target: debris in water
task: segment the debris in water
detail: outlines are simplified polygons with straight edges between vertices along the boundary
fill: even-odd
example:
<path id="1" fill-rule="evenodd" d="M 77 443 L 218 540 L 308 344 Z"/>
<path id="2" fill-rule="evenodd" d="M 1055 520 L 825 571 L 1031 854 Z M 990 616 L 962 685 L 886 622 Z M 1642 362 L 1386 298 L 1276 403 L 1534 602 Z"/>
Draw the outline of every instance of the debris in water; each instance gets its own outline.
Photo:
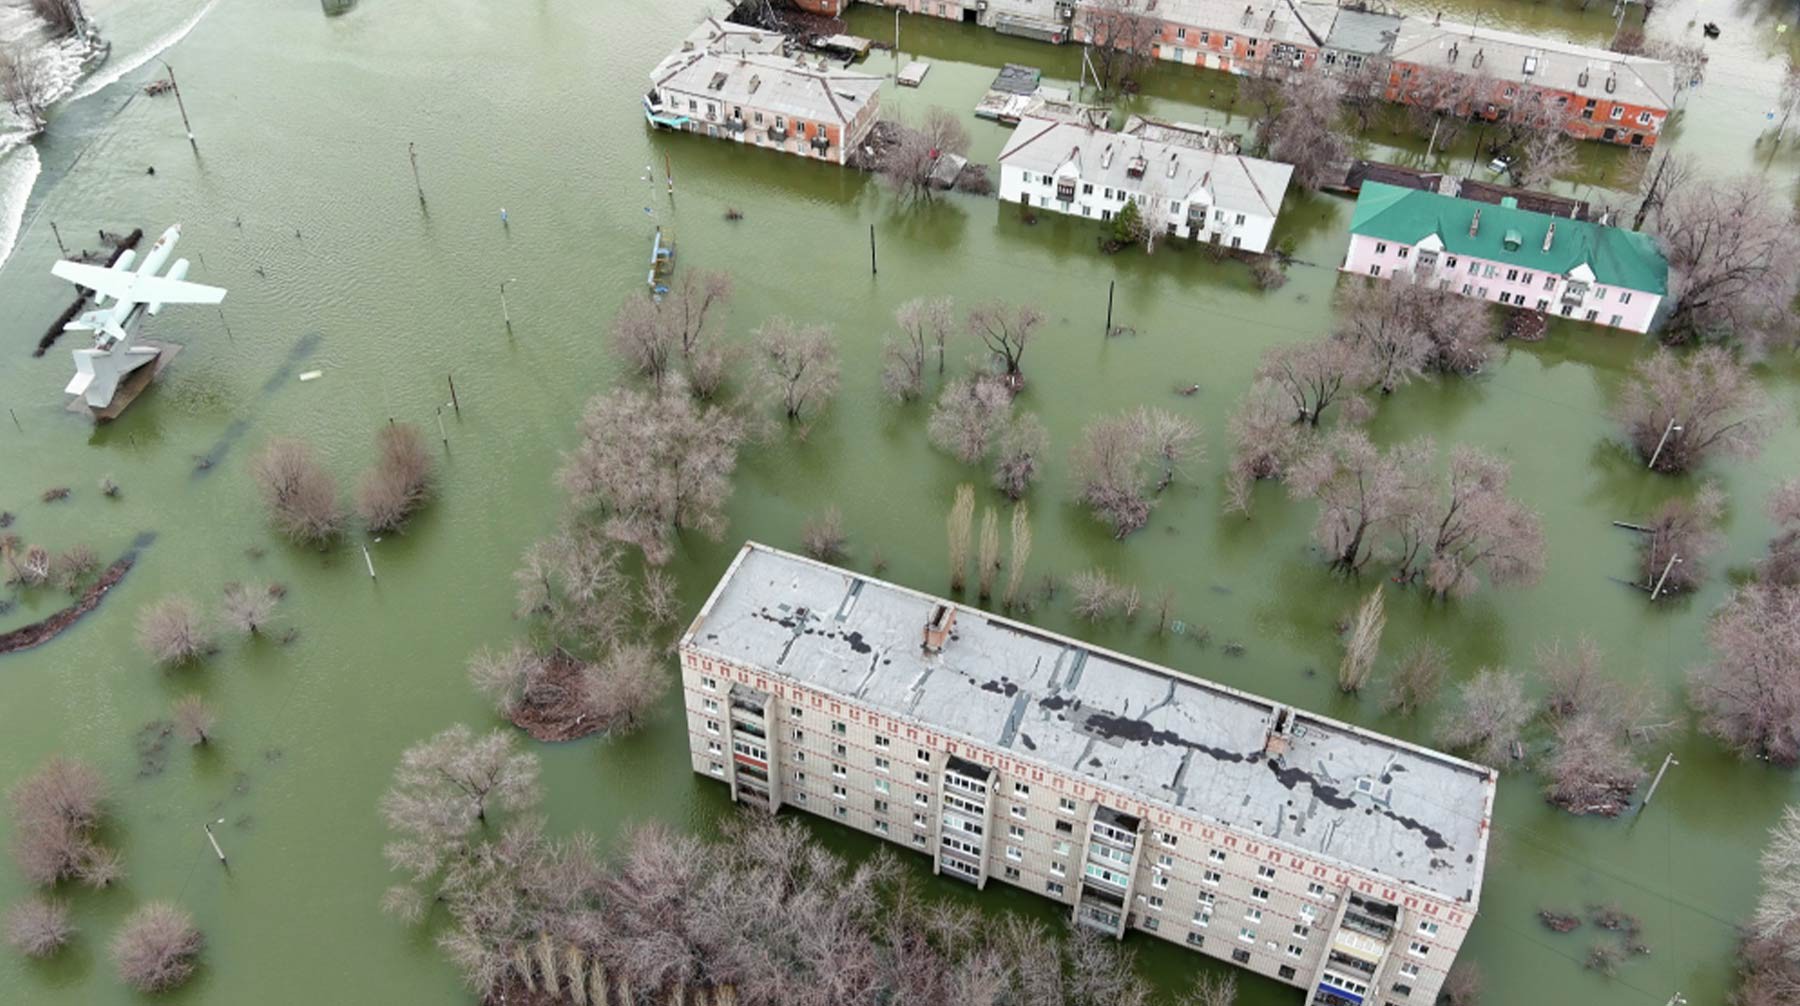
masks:
<path id="1" fill-rule="evenodd" d="M 312 370 L 304 372 L 299 375 L 299 381 L 306 382 L 314 380 L 322 377 L 322 370 Z"/>

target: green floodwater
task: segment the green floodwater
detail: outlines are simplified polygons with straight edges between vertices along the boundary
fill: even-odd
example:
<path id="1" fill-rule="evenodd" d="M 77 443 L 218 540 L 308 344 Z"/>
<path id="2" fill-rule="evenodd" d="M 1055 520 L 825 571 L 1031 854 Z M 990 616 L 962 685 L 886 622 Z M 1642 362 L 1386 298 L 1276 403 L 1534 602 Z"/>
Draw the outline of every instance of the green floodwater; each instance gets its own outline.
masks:
<path id="1" fill-rule="evenodd" d="M 1018 404 L 1043 416 L 1055 444 L 1046 480 L 1034 491 L 1034 577 L 1100 565 L 1146 589 L 1175 588 L 1179 617 L 1210 629 L 1212 645 L 1152 633 L 1151 621 L 1089 629 L 1054 603 L 1033 619 L 1196 674 L 1417 740 L 1442 709 L 1402 722 L 1334 689 L 1335 620 L 1367 586 L 1333 578 L 1306 545 L 1313 508 L 1261 487 L 1254 521 L 1219 515 L 1225 418 L 1263 348 L 1324 332 L 1350 204 L 1291 191 L 1279 229 L 1302 259 L 1281 291 L 1254 292 L 1244 268 L 1169 244 L 1153 257 L 1095 254 L 1096 226 L 1049 216 L 1033 227 L 990 199 L 958 196 L 909 210 L 853 172 L 695 137 L 648 134 L 637 103 L 648 69 L 698 18 L 700 1 L 492 4 L 371 0 L 330 20 L 314 5 L 223 1 L 171 50 L 200 146 L 189 151 L 173 101 L 132 96 L 156 64 L 56 113 L 17 250 L 0 275 L 0 402 L 0 499 L 23 539 L 59 549 L 84 542 L 109 559 L 152 531 L 138 566 L 96 612 L 52 645 L 0 660 L 0 783 L 59 751 L 93 760 L 111 779 L 128 879 L 119 890 L 73 896 L 83 933 L 70 953 L 42 967 L 0 956 L 0 1003 L 127 1003 L 104 954 L 115 923 L 144 899 L 171 898 L 193 910 L 210 941 L 200 977 L 169 1001 L 188 1003 L 444 1002 L 466 998 L 429 937 L 380 916 L 383 830 L 373 807 L 402 748 L 452 722 L 496 723 L 462 673 L 469 653 L 513 637 L 511 571 L 523 547 L 551 529 L 562 497 L 550 480 L 584 399 L 617 379 L 603 336 L 609 313 L 643 278 L 654 217 L 676 231 L 681 268 L 730 268 L 740 284 L 727 324 L 736 340 L 773 312 L 830 323 L 843 342 L 844 388 L 810 435 L 746 453 L 724 542 L 685 539 L 673 566 L 692 610 L 745 537 L 793 547 L 807 514 L 841 506 L 862 568 L 879 546 L 894 580 L 927 590 L 944 588 L 942 516 L 957 482 L 983 478 L 928 447 L 922 405 L 891 407 L 878 395 L 878 350 L 896 304 L 921 293 L 1033 300 L 1050 320 L 1024 361 L 1031 382 Z M 1614 443 L 1606 409 L 1644 340 L 1560 323 L 1543 344 L 1512 347 L 1479 379 L 1410 386 L 1384 404 L 1371 429 L 1383 442 L 1422 434 L 1494 449 L 1514 461 L 1515 491 L 1543 513 L 1550 559 L 1541 585 L 1444 606 L 1390 593 L 1387 657 L 1426 633 L 1453 649 L 1457 681 L 1484 665 L 1527 666 L 1538 643 L 1592 636 L 1615 674 L 1647 680 L 1675 706 L 1685 670 L 1705 657 L 1704 621 L 1769 536 L 1763 497 L 1799 467 L 1800 435 L 1788 420 L 1758 462 L 1709 466 L 1732 497 L 1721 573 L 1703 592 L 1656 606 L 1611 579 L 1631 575 L 1632 541 L 1611 526 L 1699 483 L 1649 476 Z M 1463 952 L 1486 969 L 1489 1004 L 1722 1002 L 1735 924 L 1753 903 L 1759 845 L 1793 789 L 1792 774 L 1732 762 L 1691 730 L 1671 745 L 1680 763 L 1641 818 L 1576 820 L 1546 806 L 1526 774 L 1502 782 L 1480 918 Z M 39 360 L 26 354 L 69 293 L 49 276 L 53 219 L 66 237 L 181 221 L 193 278 L 231 288 L 224 315 L 172 307 L 149 330 L 188 346 L 163 381 L 119 422 L 97 431 L 62 409 L 68 342 Z M 447 423 L 443 497 L 403 536 L 370 544 L 380 579 L 368 579 L 354 539 L 323 557 L 272 539 L 245 473 L 251 453 L 278 433 L 307 437 L 347 486 L 371 457 L 374 431 L 391 417 L 434 430 L 453 372 L 463 409 Z M 554 825 L 612 836 L 649 818 L 705 831 L 728 808 L 720 786 L 692 777 L 675 695 L 637 737 L 540 747 Z M 1756 166 L 1791 186 L 1797 159 L 1758 141 L 1787 56 L 1783 4 L 1703 2 L 1660 6 L 1651 35 L 1697 33 L 1689 18 L 1723 23 L 1710 76 L 1666 139 L 1722 175 Z M 1149 528 L 1118 544 L 1072 503 L 1066 451 L 1091 416 L 1143 402 L 1190 414 L 1206 429 L 1210 457 L 1162 501 Z M 280 579 L 295 644 L 229 642 L 203 669 L 167 674 L 151 667 L 132 641 L 135 612 L 168 593 L 214 602 L 224 582 Z M 893 109 L 970 108 L 1001 61 L 1031 61 L 1059 80 L 1075 76 L 1076 53 L 913 18 L 903 44 L 934 64 L 923 89 L 885 95 Z M 1651 953 L 1607 980 L 1580 967 L 1595 930 L 1558 937 L 1537 925 L 1536 909 L 1614 900 L 1642 918 Z M 215 749 L 173 749 L 162 772 L 140 778 L 137 731 L 188 691 L 203 693 L 222 715 Z M 1133 104 L 1167 115 L 1220 122 L 1229 112 L 1230 77 L 1162 71 Z M 94 0 L 122 60 L 202 9 L 191 0 Z M 1605 5 L 1505 3 L 1480 7 L 1483 19 L 1603 44 L 1613 24 Z M 1141 935 L 1130 938 L 1148 974 L 1172 986 L 1213 963 Z M 980 903 L 1052 918 L 1047 903 L 998 884 Z M 1605 183 L 1621 155 L 1589 148 L 1572 190 Z M 1800 415 L 1800 375 L 1786 362 L 1766 374 L 1774 397 Z M 0 629 L 41 617 L 63 602 L 42 592 L 0 618 Z M 1246 1006 L 1298 1001 L 1295 990 L 1250 979 Z M 1108 281 L 1132 338 L 1101 339 Z M 217 819 L 232 871 L 214 862 L 200 825 Z M 976 157 L 997 154 L 1005 131 L 974 124 Z M 873 845 L 822 824 L 816 833 L 856 855 Z M 414 141 L 429 213 L 420 213 L 406 159 Z M 0 904 L 27 893 L 11 865 L 0 869 Z M 858 10 L 856 28 L 886 38 L 889 14 Z M 501 325 L 498 282 L 511 278 L 512 333 Z M 879 235 L 880 275 L 866 268 L 869 225 Z M 672 201 L 659 180 L 666 155 L 679 185 Z M 115 502 L 94 487 L 108 473 L 124 488 Z M 67 503 L 38 502 L 55 485 L 73 487 Z"/>

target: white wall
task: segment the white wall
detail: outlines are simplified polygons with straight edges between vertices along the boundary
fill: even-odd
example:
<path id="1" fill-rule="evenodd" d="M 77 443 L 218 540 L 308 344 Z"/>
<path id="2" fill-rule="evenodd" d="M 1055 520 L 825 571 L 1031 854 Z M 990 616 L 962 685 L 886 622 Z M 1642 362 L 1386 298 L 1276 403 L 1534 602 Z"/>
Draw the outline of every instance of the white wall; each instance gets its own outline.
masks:
<path id="1" fill-rule="evenodd" d="M 1030 207 L 1106 222 L 1123 209 L 1126 199 L 1146 195 L 1139 212 L 1164 225 L 1175 224 L 1177 237 L 1186 238 L 1188 204 L 1174 200 L 1165 194 L 1112 189 L 1096 184 L 1091 192 L 1084 191 L 1085 184 L 1077 180 L 1075 201 L 1066 204 L 1056 199 L 1055 178 L 1034 172 L 1026 172 L 1012 165 L 1002 165 L 999 197 L 1002 202 L 1018 205 L 1027 200 Z M 1240 223 L 1237 211 L 1208 208 L 1208 229 L 1196 238 L 1202 241 L 1216 240 L 1220 244 L 1259 254 L 1267 251 L 1276 218 L 1246 213 Z M 1217 218 L 1222 211 L 1224 220 Z"/>

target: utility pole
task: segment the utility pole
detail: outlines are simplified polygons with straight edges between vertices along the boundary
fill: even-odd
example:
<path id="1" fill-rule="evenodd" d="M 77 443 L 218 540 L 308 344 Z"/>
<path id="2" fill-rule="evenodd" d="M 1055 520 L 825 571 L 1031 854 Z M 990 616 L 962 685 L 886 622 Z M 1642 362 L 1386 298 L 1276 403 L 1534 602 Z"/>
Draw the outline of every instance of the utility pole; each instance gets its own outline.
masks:
<path id="1" fill-rule="evenodd" d="M 372 562 L 372 558 L 366 544 L 361 546 L 362 553 L 363 553 L 370 578 L 375 580 L 376 574 Z"/>
<path id="2" fill-rule="evenodd" d="M 59 249 L 60 257 L 67 259 L 68 255 L 67 251 L 56 224 L 53 220 L 49 222 Z"/>
<path id="3" fill-rule="evenodd" d="M 894 56 L 893 64 L 895 80 L 897 80 L 901 57 L 900 48 L 900 20 L 901 8 L 895 7 Z"/>
<path id="4" fill-rule="evenodd" d="M 1673 758 L 1673 753 L 1669 752 L 1666 756 L 1649 789 L 1644 800 L 1639 809 L 1640 814 L 1650 803 L 1657 789 L 1669 768 L 1673 765 L 1681 764 Z M 1671 1004 L 1682 997 L 1678 995 L 1671 999 Z"/>
<path id="5" fill-rule="evenodd" d="M 872 223 L 870 226 L 870 248 L 871 274 L 875 276 L 878 272 L 877 268 L 875 227 Z"/>
<path id="6" fill-rule="evenodd" d="M 1672 433 L 1678 433 L 1683 431 L 1683 427 L 1675 422 L 1675 418 L 1671 417 L 1659 442 L 1652 456 L 1647 465 L 1647 469 L 1653 470 L 1662 450 L 1666 444 Z"/>
<path id="7" fill-rule="evenodd" d="M 416 145 L 409 141 L 408 148 L 409 158 L 419 201 L 423 209 L 426 201 L 422 191 L 422 186 L 417 166 Z"/>
<path id="8" fill-rule="evenodd" d="M 1439 115 L 1434 118 L 1434 128 L 1429 142 L 1425 161 L 1428 166 L 1431 163 L 1433 152 L 1435 148 L 1435 143 L 1442 121 L 1442 115 Z"/>
<path id="9" fill-rule="evenodd" d="M 506 329 L 510 335 L 512 329 L 508 304 L 506 296 L 506 285 L 517 280 L 514 278 L 510 278 L 500 283 L 500 296 L 502 301 L 503 311 L 503 317 Z"/>
<path id="10" fill-rule="evenodd" d="M 1104 334 L 1109 339 L 1113 331 L 1113 316 L 1114 294 L 1116 284 L 1116 280 L 1109 280 L 1109 287 L 1106 320 Z"/>
<path id="11" fill-rule="evenodd" d="M 1677 553 L 1670 558 L 1651 593 L 1650 600 L 1655 601 L 1658 597 L 1674 565 L 1681 563 L 1682 559 Z"/>
<path id="12" fill-rule="evenodd" d="M 224 819 L 220 818 L 215 822 L 203 823 L 203 829 L 221 865 L 229 869 L 228 860 L 212 830 L 213 823 L 224 824 Z"/>
<path id="13" fill-rule="evenodd" d="M 173 68 L 164 60 L 158 58 L 168 71 L 171 88 L 176 98 L 186 134 L 192 148 L 197 154 L 197 142 L 186 112 L 185 107 Z"/>
<path id="14" fill-rule="evenodd" d="M 460 416 L 460 407 L 456 390 L 454 383 L 453 375 L 447 374 L 447 379 L 451 396 L 451 403 L 456 415 Z"/>

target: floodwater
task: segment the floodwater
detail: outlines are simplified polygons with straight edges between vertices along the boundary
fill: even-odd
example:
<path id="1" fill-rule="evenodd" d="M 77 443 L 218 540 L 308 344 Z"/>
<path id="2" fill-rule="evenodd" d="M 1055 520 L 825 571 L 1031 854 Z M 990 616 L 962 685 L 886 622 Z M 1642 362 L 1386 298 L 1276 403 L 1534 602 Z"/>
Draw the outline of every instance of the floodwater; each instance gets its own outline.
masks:
<path id="1" fill-rule="evenodd" d="M 1193 673 L 1410 738 L 1425 739 L 1440 708 L 1404 722 L 1334 690 L 1335 621 L 1368 586 L 1333 578 L 1306 545 L 1313 508 L 1262 487 L 1253 521 L 1219 515 L 1225 419 L 1263 348 L 1323 333 L 1350 204 L 1291 191 L 1279 230 L 1302 261 L 1279 292 L 1256 293 L 1244 269 L 1171 244 L 1152 257 L 1096 254 L 1094 225 L 1048 217 L 1033 227 L 993 200 L 959 196 L 909 209 L 852 172 L 694 137 L 647 134 L 637 105 L 647 69 L 692 25 L 705 4 L 368 0 L 336 19 L 306 5 L 189 0 L 95 0 L 118 67 L 167 44 L 199 143 L 190 151 L 173 100 L 137 95 L 153 60 L 55 114 L 13 256 L 0 273 L 0 401 L 0 494 L 24 540 L 115 555 L 153 531 L 137 567 L 96 612 L 51 646 L 0 659 L 0 779 L 9 783 L 52 752 L 92 759 L 114 783 L 123 888 L 73 896 L 83 933 L 70 954 L 42 967 L 0 957 L 0 1002 L 129 1003 L 104 956 L 111 929 L 138 902 L 169 897 L 193 910 L 209 939 L 204 971 L 172 1003 L 447 1002 L 459 991 L 429 937 L 380 916 L 383 830 L 373 807 L 402 748 L 452 722 L 495 723 L 463 678 L 469 653 L 513 637 L 510 573 L 522 548 L 551 529 L 561 500 L 550 479 L 584 400 L 618 378 L 603 337 L 611 310 L 643 280 L 653 226 L 673 229 L 682 267 L 733 270 L 732 339 L 775 312 L 832 325 L 844 347 L 844 388 L 810 436 L 752 449 L 741 468 L 726 541 L 685 540 L 673 568 L 696 606 L 745 537 L 793 547 L 808 514 L 841 506 L 862 568 L 880 551 L 894 580 L 928 590 L 944 587 L 942 517 L 958 482 L 983 479 L 927 445 L 923 405 L 889 406 L 878 396 L 878 350 L 896 304 L 919 294 L 1030 299 L 1050 320 L 1024 360 L 1030 384 L 1018 404 L 1043 416 L 1055 444 L 1046 479 L 1033 493 L 1034 578 L 1100 565 L 1152 594 L 1173 587 L 1179 617 L 1211 634 L 1157 637 L 1148 621 L 1090 629 L 1054 601 L 1034 619 Z M 1679 763 L 1641 817 L 1574 820 L 1546 806 L 1525 774 L 1502 782 L 1482 912 L 1464 952 L 1487 971 L 1490 1004 L 1722 1002 L 1734 929 L 1754 901 L 1756 851 L 1794 787 L 1792 774 L 1732 762 L 1693 731 L 1671 744 Z M 1648 476 L 1613 441 L 1606 410 L 1643 340 L 1559 323 L 1544 344 L 1511 347 L 1480 379 L 1411 386 L 1383 403 L 1374 434 L 1479 444 L 1513 460 L 1516 492 L 1544 515 L 1550 563 L 1540 586 L 1444 605 L 1391 593 L 1386 656 L 1427 634 L 1452 649 L 1458 681 L 1485 665 L 1528 666 L 1536 645 L 1586 634 L 1605 650 L 1611 673 L 1648 682 L 1674 706 L 1728 578 L 1652 609 L 1629 587 L 1633 542 L 1612 527 L 1699 483 Z M 27 353 L 68 295 L 46 272 L 57 251 L 50 222 L 74 245 L 105 229 L 181 224 L 194 279 L 231 288 L 223 313 L 171 307 L 149 327 L 188 346 L 162 383 L 117 423 L 97 431 L 62 410 L 68 344 L 37 360 Z M 272 435 L 305 436 L 347 485 L 372 457 L 374 432 L 391 417 L 435 430 L 454 373 L 462 413 L 445 409 L 444 496 L 405 535 L 368 543 L 379 579 L 367 576 L 356 538 L 323 556 L 272 539 L 245 473 L 249 456 Z M 704 831 L 727 809 L 719 786 L 691 777 L 674 697 L 638 737 L 541 747 L 554 825 L 612 836 L 650 818 Z M 1690 17 L 1723 24 L 1711 74 L 1668 139 L 1721 174 L 1756 167 L 1792 184 L 1795 156 L 1758 142 L 1792 36 L 1775 32 L 1786 5 L 1705 1 L 1661 6 L 1651 35 L 1694 33 Z M 1182 411 L 1206 428 L 1210 456 L 1160 503 L 1150 527 L 1118 544 L 1072 503 L 1066 452 L 1089 417 L 1145 403 Z M 132 642 L 135 612 L 170 593 L 212 602 L 227 580 L 285 582 L 281 616 L 295 643 L 230 641 L 203 669 L 168 674 L 152 668 Z M 935 64 L 922 90 L 887 95 L 900 111 L 971 107 L 1001 61 L 1028 61 L 1071 80 L 1076 54 L 949 24 L 908 22 L 904 46 Z M 1758 461 L 1708 467 L 1732 497 L 1721 569 L 1747 567 L 1769 534 L 1762 499 L 1796 468 L 1800 439 L 1790 420 Z M 1536 909 L 1615 901 L 1641 918 L 1651 951 L 1609 980 L 1581 968 L 1594 929 L 1558 937 L 1535 922 Z M 221 712 L 218 745 L 143 763 L 138 730 L 194 690 Z M 1165 71 L 1136 103 L 1170 116 L 1225 119 L 1232 80 Z M 1510 3 L 1482 6 L 1483 18 L 1603 43 L 1613 23 L 1605 8 Z M 1216 964 L 1135 935 L 1145 970 L 1171 987 Z M 1800 376 L 1786 363 L 1765 375 L 1772 394 L 1800 415 Z M 982 904 L 1051 917 L 1044 901 L 999 886 Z M 1605 183 L 1619 155 L 1594 149 L 1571 188 Z M 0 618 L 1 629 L 43 616 L 61 601 L 40 593 Z M 1292 989 L 1249 981 L 1248 1006 L 1297 1001 Z M 1116 279 L 1120 339 L 1101 338 L 1108 285 Z M 219 820 L 230 873 L 214 861 L 200 826 Z M 1005 132 L 977 123 L 975 155 L 991 159 Z M 27 893 L 11 867 L 0 868 L 0 903 Z M 887 38 L 887 13 L 859 11 L 857 28 Z M 821 824 L 819 834 L 858 855 L 872 846 Z M 415 142 L 427 211 L 421 212 L 406 156 Z M 880 274 L 867 270 L 869 226 L 877 233 Z M 104 474 L 124 488 L 116 501 L 94 488 Z M 45 505 L 38 494 L 63 484 L 73 498 Z"/>

